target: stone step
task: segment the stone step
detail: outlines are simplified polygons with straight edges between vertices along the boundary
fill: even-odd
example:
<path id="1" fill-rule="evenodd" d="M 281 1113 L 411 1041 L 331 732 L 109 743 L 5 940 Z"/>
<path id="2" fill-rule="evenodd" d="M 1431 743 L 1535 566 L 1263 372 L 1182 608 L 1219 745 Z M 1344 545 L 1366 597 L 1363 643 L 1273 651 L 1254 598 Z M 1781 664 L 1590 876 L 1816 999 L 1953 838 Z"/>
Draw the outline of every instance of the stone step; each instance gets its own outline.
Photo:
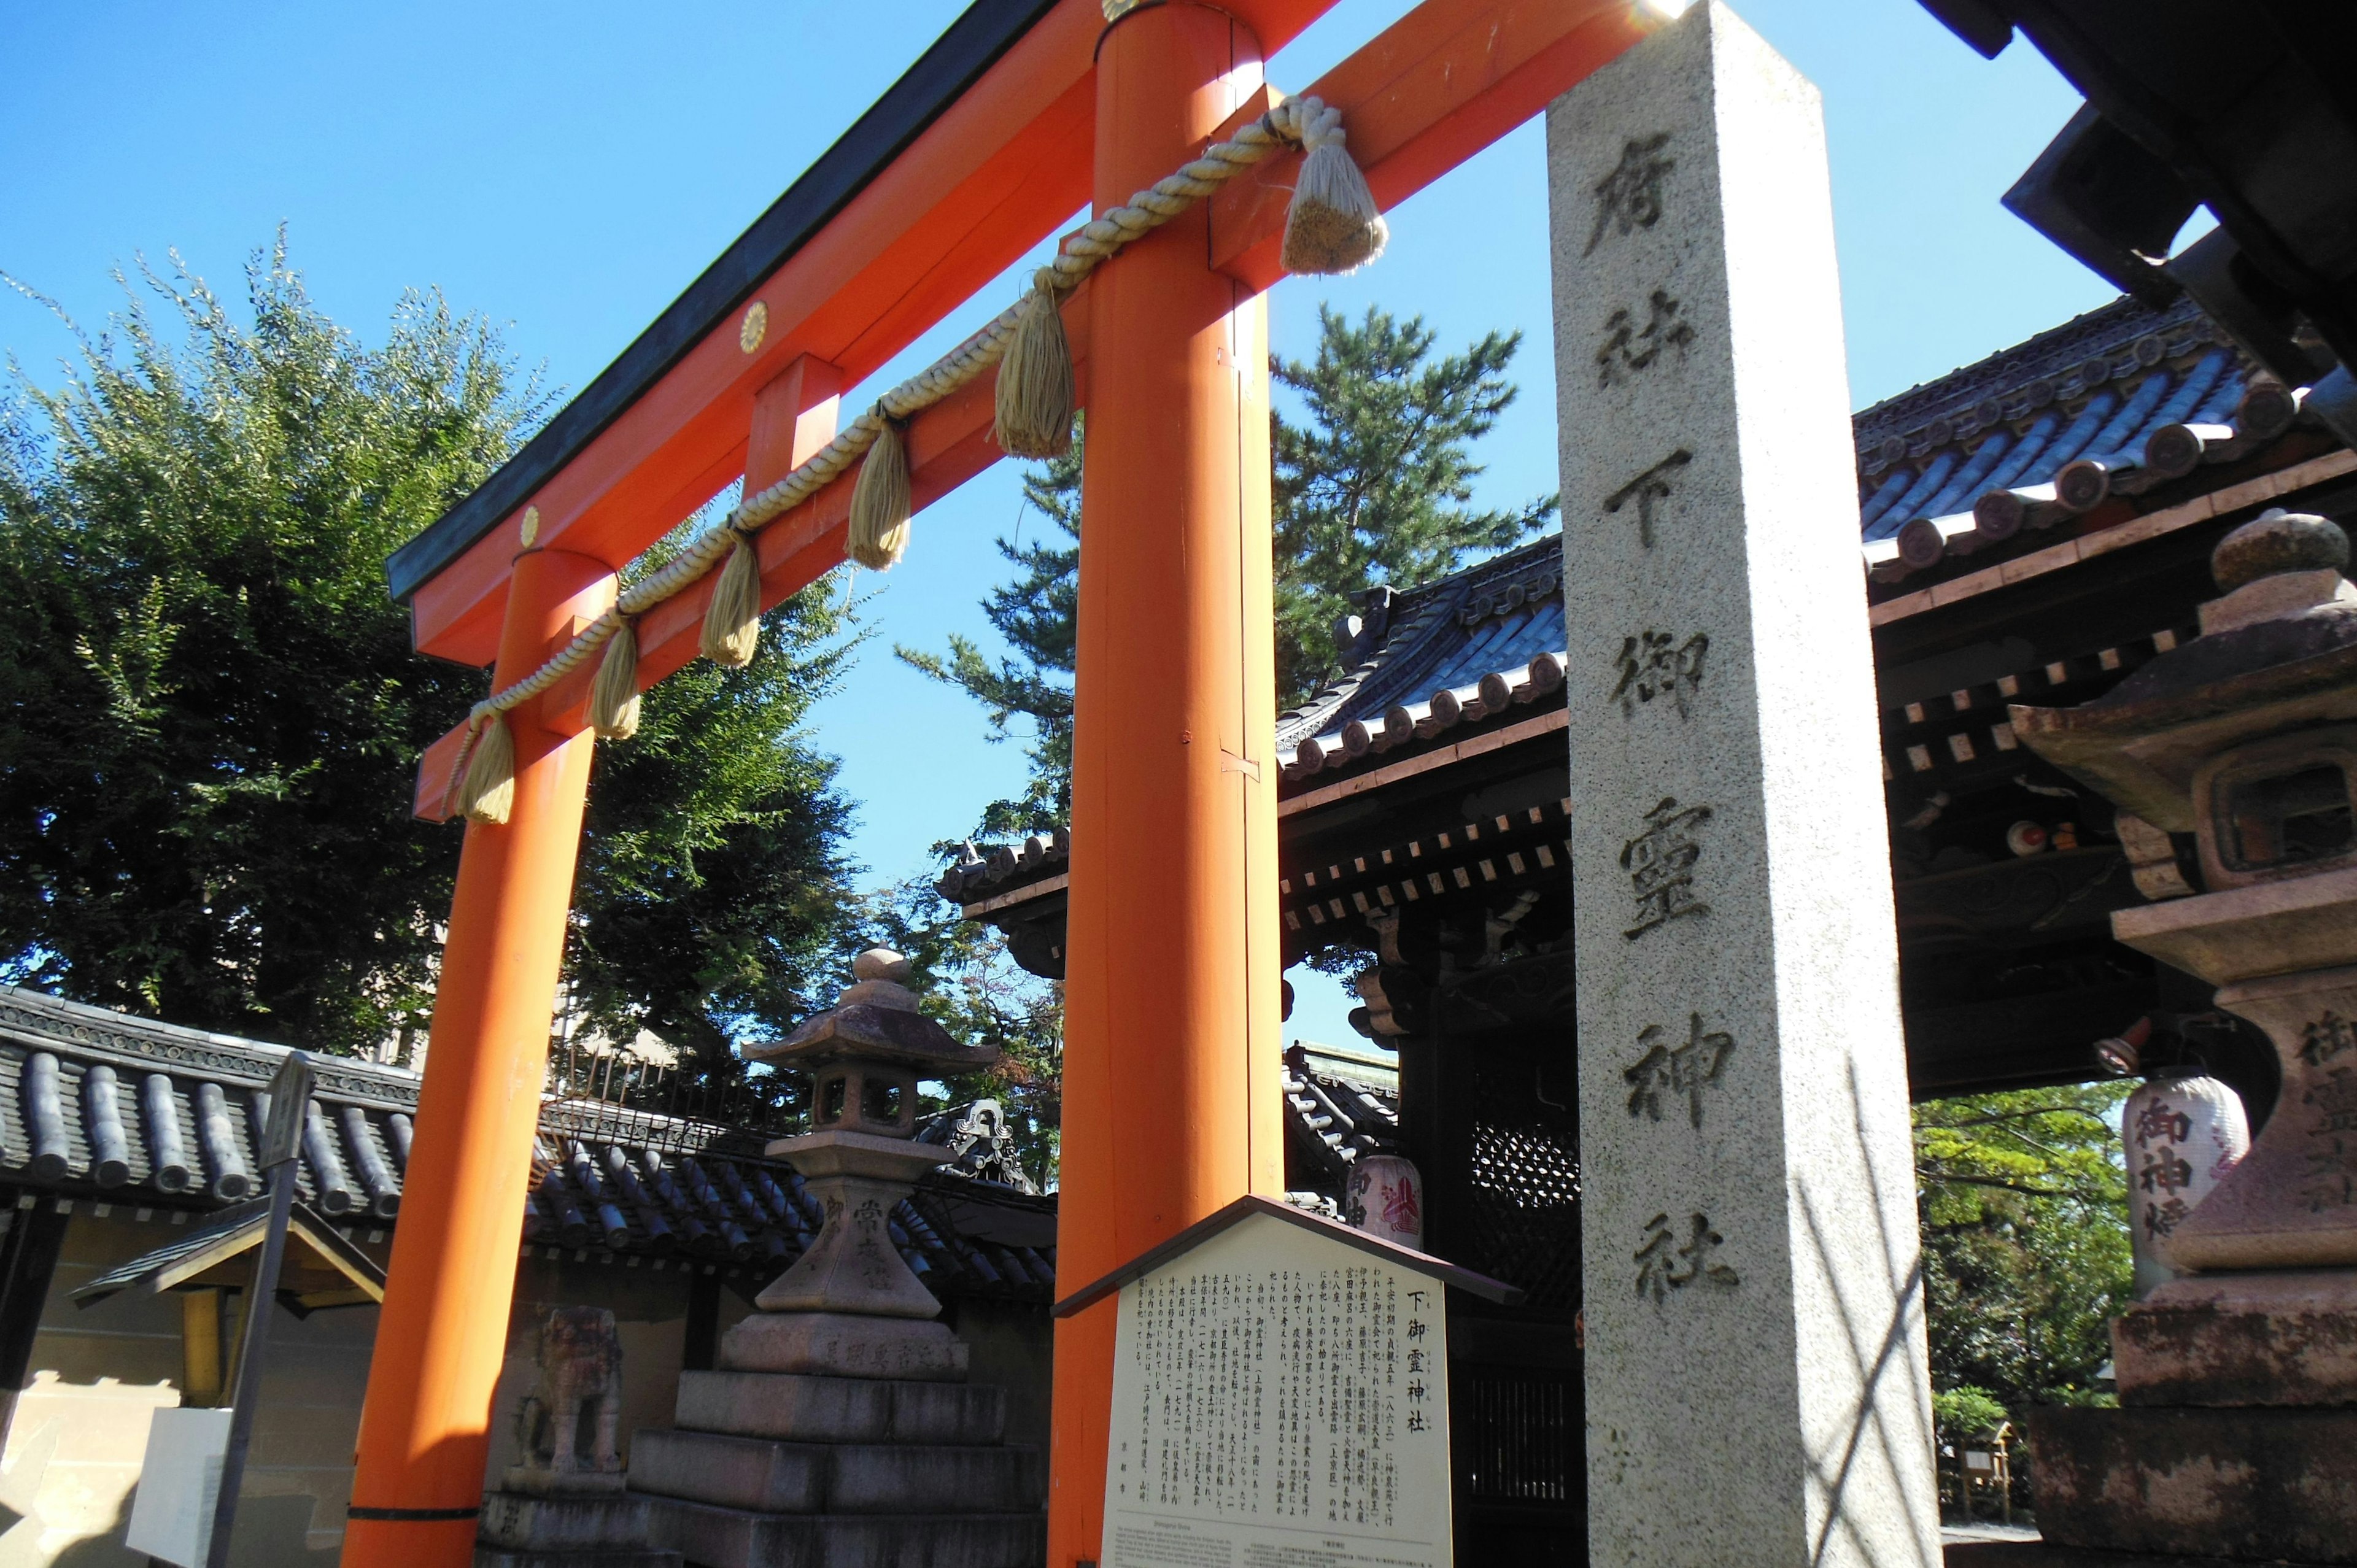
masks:
<path id="1" fill-rule="evenodd" d="M 651 1548 L 588 1548 L 548 1551 L 519 1550 L 478 1543 L 473 1561 L 473 1568 L 683 1568 L 683 1559 L 677 1551 Z"/>
<path id="2" fill-rule="evenodd" d="M 935 1444 L 812 1444 L 704 1432 L 646 1430 L 634 1435 L 630 1477 L 634 1492 L 694 1500 L 759 1512 L 809 1514 L 925 1513 L 1016 1510 L 1039 1507 L 1045 1500 L 1045 1466 L 1036 1447 Z"/>
<path id="3" fill-rule="evenodd" d="M 716 1370 L 682 1372 L 674 1416 L 679 1428 L 806 1443 L 995 1444 L 1004 1437 L 1006 1394 L 996 1387 L 957 1383 L 836 1378 L 800 1374 Z"/>
<path id="4" fill-rule="evenodd" d="M 648 1541 L 648 1505 L 644 1499 L 619 1490 L 622 1477 L 615 1477 L 616 1491 L 598 1495 L 529 1494 L 503 1489 L 485 1495 L 479 1521 L 478 1542 L 489 1547 L 523 1552 L 568 1552 L 616 1548 L 643 1548 Z"/>
<path id="5" fill-rule="evenodd" d="M 1045 1558 L 1045 1515 L 1038 1510 L 1009 1514 L 789 1516 L 756 1512 L 673 1498 L 651 1499 L 654 1539 L 699 1568 L 1039 1568 Z"/>

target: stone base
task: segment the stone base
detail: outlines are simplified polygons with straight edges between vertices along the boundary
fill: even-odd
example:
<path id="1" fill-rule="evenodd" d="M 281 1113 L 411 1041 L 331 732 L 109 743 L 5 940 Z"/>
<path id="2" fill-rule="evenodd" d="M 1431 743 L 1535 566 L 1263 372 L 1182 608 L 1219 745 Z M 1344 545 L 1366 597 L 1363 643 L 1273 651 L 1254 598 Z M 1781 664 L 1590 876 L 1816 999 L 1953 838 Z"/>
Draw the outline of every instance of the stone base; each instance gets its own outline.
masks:
<path id="1" fill-rule="evenodd" d="M 677 1499 L 657 1499 L 652 1519 L 658 1540 L 702 1568 L 1036 1568 L 1045 1558 L 1045 1516 L 1038 1510 L 1019 1514 L 797 1516 L 761 1513 Z"/>
<path id="2" fill-rule="evenodd" d="M 945 1325 L 934 1321 L 821 1312 L 766 1313 L 753 1314 L 729 1328 L 722 1337 L 717 1358 L 723 1369 L 812 1375 L 835 1378 L 963 1381 L 967 1374 L 968 1349 Z"/>
<path id="3" fill-rule="evenodd" d="M 554 1496 L 503 1491 L 488 1494 L 482 1506 L 475 1559 L 476 1568 L 682 1568 L 677 1552 L 650 1544 L 651 1511 L 647 1499 L 630 1495 Z"/>
<path id="4" fill-rule="evenodd" d="M 1948 1543 L 1943 1550 L 1944 1568 L 2247 1568 L 2232 1559 L 2151 1554 L 2059 1546 L 2042 1541 L 1975 1541 Z M 2269 1568 L 2322 1568 L 2313 1563 L 2281 1563 Z"/>
<path id="5" fill-rule="evenodd" d="M 500 1487 L 505 1492 L 546 1497 L 583 1497 L 619 1496 L 627 1489 L 627 1478 L 623 1471 L 554 1471 L 535 1466 L 511 1466 L 505 1471 Z"/>
<path id="6" fill-rule="evenodd" d="M 675 1407 L 676 1425 L 682 1429 L 817 1444 L 991 1444 L 1002 1440 L 1006 1418 L 1005 1395 L 999 1388 L 953 1383 L 834 1378 L 721 1369 L 682 1373 Z"/>
<path id="7" fill-rule="evenodd" d="M 479 1518 L 479 1540 L 485 1544 L 521 1550 L 565 1550 L 594 1547 L 644 1547 L 648 1538 L 648 1513 L 644 1499 L 625 1494 L 602 1497 L 550 1497 L 502 1491 L 486 1495 Z"/>
<path id="8" fill-rule="evenodd" d="M 2341 1269 L 2188 1276 L 2164 1284 L 2113 1323 L 2117 1391 L 2123 1406 L 2320 1406 L 2357 1404 L 2357 1271 Z"/>
<path id="9" fill-rule="evenodd" d="M 556 1552 L 524 1552 L 478 1544 L 473 1560 L 473 1568 L 684 1568 L 679 1552 L 656 1548 L 610 1549 L 587 1549 Z"/>
<path id="10" fill-rule="evenodd" d="M 2357 1564 L 2357 1407 L 2213 1409 L 2145 1407 L 2109 1410 L 2048 1407 L 2031 1412 L 2027 1423 L 2036 1455 L 2035 1487 L 2038 1521 L 2049 1544 L 2087 1550 L 2330 1564 Z"/>
<path id="11" fill-rule="evenodd" d="M 800 1514 L 960 1513 L 1036 1509 L 1045 1499 L 1045 1472 L 1039 1451 L 1028 1446 L 923 1444 L 813 1444 L 706 1432 L 640 1431 L 632 1449 L 632 1483 L 648 1493 L 752 1511 Z"/>

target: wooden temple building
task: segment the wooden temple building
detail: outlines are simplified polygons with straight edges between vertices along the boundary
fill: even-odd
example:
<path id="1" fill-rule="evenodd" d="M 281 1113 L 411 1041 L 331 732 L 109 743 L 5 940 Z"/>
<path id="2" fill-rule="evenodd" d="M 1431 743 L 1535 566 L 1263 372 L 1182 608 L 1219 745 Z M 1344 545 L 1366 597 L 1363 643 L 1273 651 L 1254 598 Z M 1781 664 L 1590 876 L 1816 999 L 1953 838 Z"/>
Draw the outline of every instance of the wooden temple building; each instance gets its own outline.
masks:
<path id="1" fill-rule="evenodd" d="M 2106 917 L 2185 874 L 2190 850 L 2158 834 L 2122 841 L 2109 806 L 2020 747 L 2005 717 L 2008 700 L 2081 703 L 2195 632 L 2213 544 L 2270 505 L 2346 517 L 2357 508 L 2357 458 L 2189 302 L 2158 310 L 2126 298 L 1857 415 L 1862 571 L 1870 600 L 1887 786 L 1886 823 L 1823 822 L 1824 833 L 1889 832 L 1893 853 L 1908 1069 L 1917 1099 L 2099 1077 L 2096 1042 L 2149 1018 L 2148 1063 L 2198 1056 L 2264 1114 L 2275 1096 L 2273 1053 L 2193 981 L 2111 940 Z M 1583 1414 L 1576 1321 L 1581 1299 L 1574 1027 L 1564 653 L 1562 542 L 1549 537 L 1419 589 L 1371 588 L 1340 633 L 1346 675 L 1278 722 L 1284 957 L 1358 969 L 1361 1032 L 1397 1058 L 1395 1074 L 1296 1051 L 1288 1061 L 1288 1186 L 1334 1194 L 1360 1152 L 1405 1153 L 1426 1175 L 1427 1247 L 1529 1293 L 1516 1310 L 1462 1302 L 1451 1322 L 1459 1560 L 1575 1561 L 1584 1513 Z M 1068 837 L 1044 832 L 951 866 L 940 890 L 1006 933 L 1017 960 L 1040 975 L 1060 975 Z M 1706 643 L 1624 649 L 1616 701 L 1674 704 L 1712 676 Z"/>

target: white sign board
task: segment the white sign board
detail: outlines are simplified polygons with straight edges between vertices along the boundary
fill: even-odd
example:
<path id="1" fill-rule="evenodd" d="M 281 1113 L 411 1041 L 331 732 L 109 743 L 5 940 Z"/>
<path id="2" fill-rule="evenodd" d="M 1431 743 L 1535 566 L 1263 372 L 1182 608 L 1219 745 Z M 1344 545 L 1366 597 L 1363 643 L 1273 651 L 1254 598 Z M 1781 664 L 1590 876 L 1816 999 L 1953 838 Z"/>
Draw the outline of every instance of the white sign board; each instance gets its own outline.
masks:
<path id="1" fill-rule="evenodd" d="M 230 1409 L 180 1408 L 156 1411 L 124 1543 L 131 1551 L 183 1568 L 199 1568 L 206 1559 L 232 1413 Z"/>
<path id="2" fill-rule="evenodd" d="M 1451 1562 L 1446 1326 L 1439 1280 L 1265 1215 L 1251 1215 L 1120 1289 L 1103 1552 L 1105 1568 L 1448 1568 Z"/>

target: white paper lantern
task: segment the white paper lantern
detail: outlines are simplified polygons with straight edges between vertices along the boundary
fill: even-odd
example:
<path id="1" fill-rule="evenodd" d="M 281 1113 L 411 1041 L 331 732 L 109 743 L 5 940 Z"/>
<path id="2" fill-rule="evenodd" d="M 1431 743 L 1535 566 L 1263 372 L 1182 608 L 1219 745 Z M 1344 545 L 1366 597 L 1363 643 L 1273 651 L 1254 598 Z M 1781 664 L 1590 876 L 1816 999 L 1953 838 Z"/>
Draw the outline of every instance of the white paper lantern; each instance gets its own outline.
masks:
<path id="1" fill-rule="evenodd" d="M 2135 1091 L 2124 1104 L 2122 1132 L 2126 1159 L 2136 1294 L 2140 1297 L 2179 1274 L 2167 1254 L 2169 1235 L 2249 1151 L 2250 1138 L 2244 1107 L 2235 1090 L 2209 1077 L 2154 1078 Z"/>
<path id="2" fill-rule="evenodd" d="M 1344 1210 L 1347 1222 L 1355 1229 L 1415 1250 L 1422 1251 L 1424 1188 L 1420 1175 L 1412 1162 L 1395 1155 L 1364 1155 L 1353 1165 L 1346 1190 Z"/>

